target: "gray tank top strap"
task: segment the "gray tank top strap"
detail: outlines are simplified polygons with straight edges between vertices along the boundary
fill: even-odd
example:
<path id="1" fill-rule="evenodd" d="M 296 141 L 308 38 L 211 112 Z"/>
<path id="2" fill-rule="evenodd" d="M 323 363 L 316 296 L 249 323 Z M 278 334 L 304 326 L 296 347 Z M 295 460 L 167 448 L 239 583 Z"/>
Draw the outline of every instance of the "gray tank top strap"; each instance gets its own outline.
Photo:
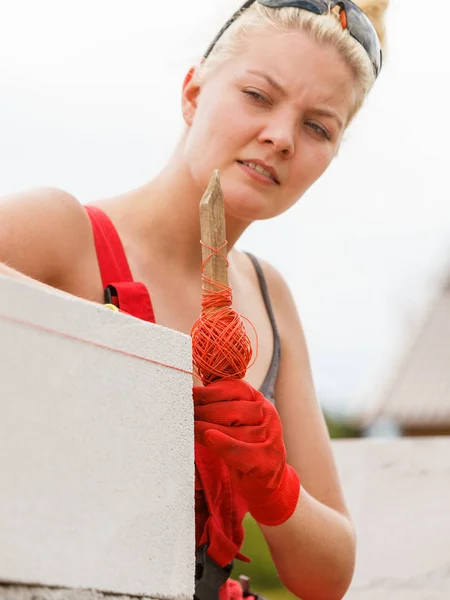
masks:
<path id="1" fill-rule="evenodd" d="M 280 365 L 281 347 L 280 338 L 270 298 L 267 284 L 260 262 L 253 254 L 246 252 L 253 264 L 257 275 L 262 295 L 272 328 L 273 332 L 273 350 L 271 362 L 267 373 L 260 390 L 267 399 L 275 404 L 275 386 Z"/>

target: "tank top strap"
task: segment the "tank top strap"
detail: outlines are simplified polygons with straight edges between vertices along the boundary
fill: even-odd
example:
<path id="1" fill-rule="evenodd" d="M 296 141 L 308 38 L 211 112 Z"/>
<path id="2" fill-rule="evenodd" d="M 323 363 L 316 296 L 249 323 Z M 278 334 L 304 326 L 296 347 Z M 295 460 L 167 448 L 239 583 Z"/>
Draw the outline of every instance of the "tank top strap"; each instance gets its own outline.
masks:
<path id="1" fill-rule="evenodd" d="M 138 318 L 154 323 L 155 319 L 153 307 L 148 289 L 142 282 L 134 282 L 120 237 L 114 225 L 107 215 L 96 206 L 84 205 L 91 222 L 99 267 L 105 296 L 105 302 L 115 304 L 123 311 Z"/>
<path id="2" fill-rule="evenodd" d="M 249 252 L 245 252 L 250 259 L 254 266 L 263 298 L 266 309 L 271 325 L 273 333 L 273 349 L 272 356 L 268 371 L 260 390 L 266 398 L 275 404 L 275 388 L 280 366 L 281 356 L 281 344 L 280 337 L 269 293 L 267 282 L 261 265 L 259 261 L 254 255 Z"/>

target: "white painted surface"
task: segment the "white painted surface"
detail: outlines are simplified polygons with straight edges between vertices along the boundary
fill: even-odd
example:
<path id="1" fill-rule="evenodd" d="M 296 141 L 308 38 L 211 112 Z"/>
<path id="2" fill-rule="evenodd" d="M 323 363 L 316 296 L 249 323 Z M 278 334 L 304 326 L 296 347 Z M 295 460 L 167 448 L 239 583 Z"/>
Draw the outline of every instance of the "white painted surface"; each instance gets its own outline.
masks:
<path id="1" fill-rule="evenodd" d="M 333 446 L 350 511 L 355 522 L 358 538 L 357 564 L 354 580 L 345 600 L 380 600 L 386 598 L 394 600 L 448 600 L 450 596 L 450 438 L 423 438 L 385 441 L 379 440 L 360 440 L 334 441 Z"/>
<path id="2" fill-rule="evenodd" d="M 193 486 L 194 480 L 192 378 L 187 374 L 122 353 L 127 352 L 191 371 L 190 337 L 114 312 L 97 305 L 0 276 L 0 580 L 99 590 L 164 598 L 191 598 L 193 593 L 194 525 Z M 39 329 L 29 324 L 47 327 L 92 342 L 78 341 Z M 28 324 L 13 322 L 11 318 L 25 320 Z M 103 344 L 113 349 L 100 348 L 92 343 Z"/>

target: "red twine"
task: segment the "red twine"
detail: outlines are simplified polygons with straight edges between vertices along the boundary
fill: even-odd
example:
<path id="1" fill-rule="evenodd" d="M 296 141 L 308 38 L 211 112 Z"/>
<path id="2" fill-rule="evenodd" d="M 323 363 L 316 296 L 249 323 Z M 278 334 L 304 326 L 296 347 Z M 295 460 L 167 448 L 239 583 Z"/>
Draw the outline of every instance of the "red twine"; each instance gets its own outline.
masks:
<path id="1" fill-rule="evenodd" d="M 256 334 L 255 328 L 251 322 L 237 313 L 232 307 L 232 291 L 230 287 L 207 278 L 204 273 L 205 264 L 214 254 L 219 253 L 228 264 L 227 257 L 220 251 L 226 246 L 227 242 L 217 249 L 211 248 L 202 242 L 201 243 L 212 251 L 202 265 L 202 278 L 203 282 L 202 303 L 202 310 L 199 318 L 194 324 L 191 332 L 193 351 L 193 362 L 196 374 L 204 385 L 220 379 L 238 379 L 244 377 L 249 366 L 253 354 L 250 340 L 247 334 L 244 319 L 252 326 Z M 212 285 L 215 289 L 208 289 L 205 284 Z M 252 364 L 254 364 L 257 354 L 257 350 Z"/>

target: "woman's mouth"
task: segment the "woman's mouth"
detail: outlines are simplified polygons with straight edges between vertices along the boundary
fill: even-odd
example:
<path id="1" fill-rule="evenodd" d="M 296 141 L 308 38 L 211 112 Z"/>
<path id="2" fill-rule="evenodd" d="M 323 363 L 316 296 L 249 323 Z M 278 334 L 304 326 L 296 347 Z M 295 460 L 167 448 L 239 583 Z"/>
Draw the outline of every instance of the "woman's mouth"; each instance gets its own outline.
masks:
<path id="1" fill-rule="evenodd" d="M 274 176 L 274 175 L 260 165 L 250 161 L 243 161 L 237 160 L 238 164 L 240 164 L 247 173 L 254 179 L 262 183 L 274 185 L 273 184 L 279 185 L 280 183 Z"/>

